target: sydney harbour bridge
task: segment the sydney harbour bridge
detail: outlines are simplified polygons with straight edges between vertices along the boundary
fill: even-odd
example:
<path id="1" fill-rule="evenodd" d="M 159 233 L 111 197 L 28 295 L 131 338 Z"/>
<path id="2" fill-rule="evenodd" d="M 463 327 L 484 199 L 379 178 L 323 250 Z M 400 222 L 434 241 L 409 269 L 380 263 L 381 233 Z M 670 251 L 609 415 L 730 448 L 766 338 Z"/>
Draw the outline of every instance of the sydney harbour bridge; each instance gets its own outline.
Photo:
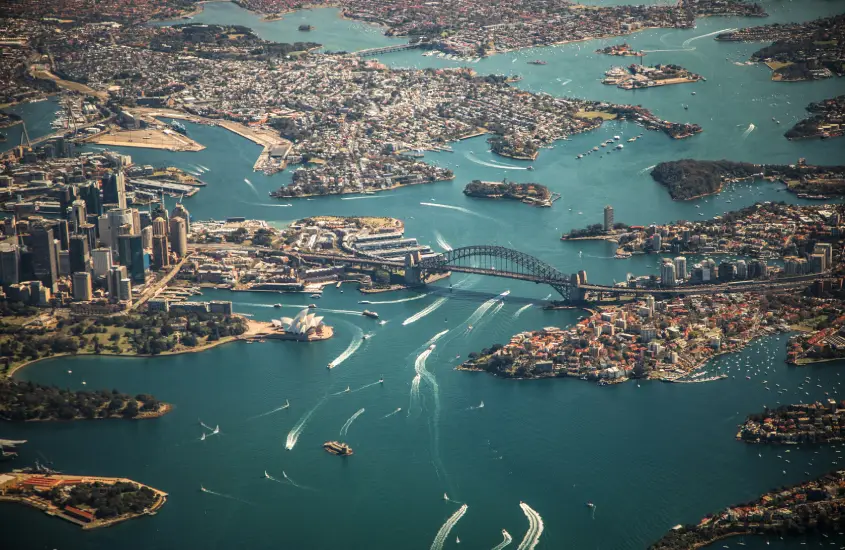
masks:
<path id="1" fill-rule="evenodd" d="M 674 287 L 648 288 L 586 284 L 586 274 L 580 280 L 577 274 L 565 274 L 542 260 L 517 250 L 495 245 L 475 245 L 455 249 L 437 255 L 415 260 L 413 256 L 407 256 L 404 262 L 381 259 L 375 256 L 333 254 L 329 253 L 299 253 L 298 257 L 306 261 L 352 266 L 383 268 L 390 271 L 404 270 L 406 282 L 410 284 L 423 284 L 429 274 L 455 272 L 484 275 L 525 281 L 548 285 L 558 292 L 565 302 L 583 302 L 591 295 L 600 297 L 641 296 L 647 295 L 664 296 L 687 296 L 726 293 L 781 290 L 806 287 L 814 280 L 826 278 L 823 274 L 815 274 L 764 280 L 752 280 L 715 284 L 685 285 Z"/>

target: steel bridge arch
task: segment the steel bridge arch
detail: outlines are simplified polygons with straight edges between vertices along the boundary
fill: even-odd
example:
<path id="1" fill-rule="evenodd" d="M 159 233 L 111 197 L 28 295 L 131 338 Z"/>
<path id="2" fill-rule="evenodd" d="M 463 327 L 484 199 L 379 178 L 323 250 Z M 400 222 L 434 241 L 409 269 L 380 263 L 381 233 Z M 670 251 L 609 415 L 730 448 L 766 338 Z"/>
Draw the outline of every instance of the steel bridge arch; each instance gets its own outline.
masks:
<path id="1" fill-rule="evenodd" d="M 508 277 L 516 274 L 521 279 L 550 285 L 568 301 L 570 297 L 571 283 L 569 277 L 550 265 L 535 257 L 517 250 L 495 245 L 474 245 L 455 249 L 421 261 L 417 266 L 424 271 L 445 271 L 453 267 L 474 268 L 488 275 Z M 470 265 L 469 260 L 479 259 L 481 265 Z"/>

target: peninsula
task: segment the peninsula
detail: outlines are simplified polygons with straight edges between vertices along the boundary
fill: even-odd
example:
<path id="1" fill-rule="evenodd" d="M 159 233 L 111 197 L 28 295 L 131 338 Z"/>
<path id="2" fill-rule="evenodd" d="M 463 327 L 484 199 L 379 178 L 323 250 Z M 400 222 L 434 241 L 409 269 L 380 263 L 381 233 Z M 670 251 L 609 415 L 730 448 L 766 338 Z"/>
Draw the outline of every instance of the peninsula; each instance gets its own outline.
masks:
<path id="1" fill-rule="evenodd" d="M 770 42 L 770 45 L 754 52 L 751 57 L 751 61 L 765 63 L 772 71 L 772 81 L 789 82 L 829 78 L 835 75 L 842 76 L 845 59 L 845 14 L 830 17 L 799 23 L 774 24 L 747 28 L 720 34 L 715 39 L 722 41 L 747 41 Z"/>
<path id="2" fill-rule="evenodd" d="M 169 412 L 172 408 L 170 404 L 160 402 L 149 394 L 140 394 L 134 397 L 114 391 L 74 391 L 6 378 L 0 380 L 0 420 L 13 421 L 40 421 L 98 419 L 113 418 L 142 419 L 159 417 Z"/>
<path id="3" fill-rule="evenodd" d="M 776 409 L 765 409 L 762 413 L 749 415 L 744 424 L 740 426 L 735 439 L 749 443 L 784 444 L 788 445 L 838 443 L 845 440 L 845 404 L 829 398 L 826 403 L 819 402 L 803 404 L 782 405 Z"/>
<path id="4" fill-rule="evenodd" d="M 654 180 L 665 186 L 674 200 L 689 200 L 721 192 L 723 184 L 762 179 L 770 181 L 780 181 L 787 185 L 788 191 L 795 193 L 800 197 L 814 198 L 845 194 L 845 166 L 819 166 L 807 165 L 802 158 L 797 164 L 783 165 L 764 165 L 723 160 L 715 161 L 686 159 L 660 163 L 652 170 L 651 175 Z"/>
<path id="5" fill-rule="evenodd" d="M 845 133 L 845 95 L 841 95 L 834 98 L 808 104 L 807 110 L 814 115 L 798 122 L 784 134 L 789 140 L 812 138 L 819 138 L 824 139 L 840 137 Z"/>
<path id="6" fill-rule="evenodd" d="M 615 85 L 620 89 L 630 90 L 678 84 L 697 82 L 704 79 L 700 76 L 680 66 L 671 64 L 660 64 L 653 66 L 646 66 L 638 64 L 631 64 L 626 68 L 614 67 L 605 72 L 605 77 L 601 83 L 608 85 Z"/>
<path id="7" fill-rule="evenodd" d="M 468 196 L 482 198 L 512 200 L 519 201 L 534 206 L 551 207 L 554 199 L 553 195 L 546 186 L 535 183 L 516 183 L 505 180 L 501 182 L 493 182 L 473 180 L 464 188 L 463 193 Z"/>
<path id="8" fill-rule="evenodd" d="M 841 514 L 845 507 L 845 471 L 835 471 L 821 477 L 789 487 L 783 487 L 770 491 L 754 502 L 729 507 L 714 514 L 708 514 L 697 525 L 678 525 L 652 546 L 648 550 L 692 550 L 705 547 L 718 540 L 741 535 L 761 535 L 771 537 L 797 535 L 836 533 L 845 519 Z"/>
<path id="9" fill-rule="evenodd" d="M 167 493 L 128 479 L 93 476 L 79 476 L 56 474 L 26 473 L 20 469 L 7 473 L 0 473 L 0 501 L 17 502 L 44 511 L 47 515 L 55 516 L 75 524 L 86 530 L 111 526 L 124 521 L 146 515 L 154 515 L 166 503 Z"/>

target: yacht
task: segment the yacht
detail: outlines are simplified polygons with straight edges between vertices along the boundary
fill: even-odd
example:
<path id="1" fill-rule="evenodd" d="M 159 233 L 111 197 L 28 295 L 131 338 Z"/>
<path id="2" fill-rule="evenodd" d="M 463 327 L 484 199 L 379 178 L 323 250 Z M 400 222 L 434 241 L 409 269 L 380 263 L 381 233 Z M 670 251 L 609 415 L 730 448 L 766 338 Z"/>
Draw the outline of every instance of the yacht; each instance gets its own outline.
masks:
<path id="1" fill-rule="evenodd" d="M 318 299 L 322 297 L 322 294 L 318 293 L 314 293 L 309 296 L 312 298 L 316 298 Z"/>

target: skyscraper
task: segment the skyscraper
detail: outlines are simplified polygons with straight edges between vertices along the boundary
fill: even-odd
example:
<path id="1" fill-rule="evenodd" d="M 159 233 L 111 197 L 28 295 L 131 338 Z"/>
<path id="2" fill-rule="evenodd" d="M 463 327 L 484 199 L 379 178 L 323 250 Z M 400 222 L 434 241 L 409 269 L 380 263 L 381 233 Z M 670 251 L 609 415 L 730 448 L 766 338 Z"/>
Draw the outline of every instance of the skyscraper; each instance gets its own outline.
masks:
<path id="1" fill-rule="evenodd" d="M 158 269 L 170 266 L 167 237 L 163 235 L 153 237 L 153 244 L 152 248 L 153 252 L 153 265 Z"/>
<path id="2" fill-rule="evenodd" d="M 87 223 L 87 210 L 85 200 L 78 199 L 72 202 L 72 207 L 71 220 L 74 232 L 79 232 L 82 225 Z"/>
<path id="3" fill-rule="evenodd" d="M 126 209 L 126 199 L 125 182 L 123 173 L 119 171 L 107 174 L 102 178 L 103 198 L 103 204 L 116 204 L 119 209 Z"/>
<path id="4" fill-rule="evenodd" d="M 661 282 L 662 286 L 668 287 L 672 287 L 676 285 L 676 272 L 674 263 L 670 259 L 665 259 L 661 267 Z"/>
<path id="5" fill-rule="evenodd" d="M 32 268 L 34 276 L 53 292 L 55 290 L 55 286 L 58 276 L 58 260 L 53 229 L 52 227 L 42 224 L 38 224 L 31 228 L 29 239 L 24 239 L 32 254 Z"/>
<path id="6" fill-rule="evenodd" d="M 825 258 L 823 271 L 831 269 L 832 265 L 832 253 L 833 251 L 831 243 L 816 243 L 812 254 L 823 254 Z"/>
<path id="7" fill-rule="evenodd" d="M 604 208 L 604 230 L 608 231 L 612 229 L 614 225 L 614 210 L 612 206 L 606 205 Z"/>
<path id="8" fill-rule="evenodd" d="M 15 284 L 20 282 L 20 250 L 17 244 L 7 243 L 0 243 L 0 284 L 5 285 Z"/>
<path id="9" fill-rule="evenodd" d="M 55 226 L 54 232 L 56 233 L 55 238 L 59 240 L 60 244 L 61 250 L 68 250 L 69 246 L 69 234 L 70 236 L 69 228 L 67 220 L 62 219 L 55 222 Z"/>
<path id="10" fill-rule="evenodd" d="M 160 217 L 156 217 L 152 222 L 153 232 L 153 236 L 167 236 L 167 223 L 164 218 Z"/>
<path id="11" fill-rule="evenodd" d="M 142 245 L 144 249 L 152 249 L 152 244 L 153 232 L 151 226 L 142 227 L 141 231 Z"/>
<path id="12" fill-rule="evenodd" d="M 88 214 L 99 215 L 103 214 L 103 202 L 100 194 L 100 190 L 96 183 L 97 182 L 88 182 L 78 186 L 78 196 L 85 202 L 86 208 Z"/>
<path id="13" fill-rule="evenodd" d="M 94 275 L 97 277 L 103 277 L 108 275 L 112 267 L 113 267 L 112 252 L 110 248 L 97 248 L 92 251 L 92 255 L 94 267 Z"/>
<path id="14" fill-rule="evenodd" d="M 119 258 L 122 265 L 126 267 L 128 276 L 134 283 L 144 283 L 149 269 L 148 256 L 145 255 L 141 235 L 120 235 L 118 239 Z"/>
<path id="15" fill-rule="evenodd" d="M 121 234 L 132 234 L 136 233 L 133 224 L 133 212 L 129 209 L 116 209 L 108 211 L 108 231 L 110 236 L 107 244 L 103 236 L 103 227 L 100 228 L 100 237 L 102 241 L 110 246 L 113 251 L 117 251 L 118 242 L 118 238 Z M 126 229 L 121 230 L 121 226 L 129 226 L 128 233 Z"/>
<path id="16" fill-rule="evenodd" d="M 86 235 L 77 234 L 71 236 L 69 249 L 70 269 L 70 273 L 86 272 L 90 271 L 90 259 L 88 239 Z"/>
<path id="17" fill-rule="evenodd" d="M 676 278 L 683 280 L 687 279 L 687 262 L 685 257 L 679 256 L 674 259 L 675 271 Z"/>
<path id="18" fill-rule="evenodd" d="M 179 258 L 183 258 L 187 253 L 187 233 L 185 220 L 180 217 L 175 217 L 170 219 L 170 229 L 171 247 L 172 251 L 176 253 Z"/>
<path id="19" fill-rule="evenodd" d="M 171 217 L 182 217 L 185 221 L 186 227 L 186 231 L 190 234 L 190 215 L 188 210 L 184 206 L 181 202 L 175 205 L 171 214 Z"/>
<path id="20" fill-rule="evenodd" d="M 80 272 L 72 274 L 72 287 L 73 299 L 77 301 L 90 301 L 93 296 L 91 275 L 87 272 Z"/>
<path id="21" fill-rule="evenodd" d="M 129 298 L 121 295 L 121 283 L 126 277 L 127 271 L 125 266 L 112 266 L 108 273 L 107 282 L 110 301 L 117 302 Z"/>

